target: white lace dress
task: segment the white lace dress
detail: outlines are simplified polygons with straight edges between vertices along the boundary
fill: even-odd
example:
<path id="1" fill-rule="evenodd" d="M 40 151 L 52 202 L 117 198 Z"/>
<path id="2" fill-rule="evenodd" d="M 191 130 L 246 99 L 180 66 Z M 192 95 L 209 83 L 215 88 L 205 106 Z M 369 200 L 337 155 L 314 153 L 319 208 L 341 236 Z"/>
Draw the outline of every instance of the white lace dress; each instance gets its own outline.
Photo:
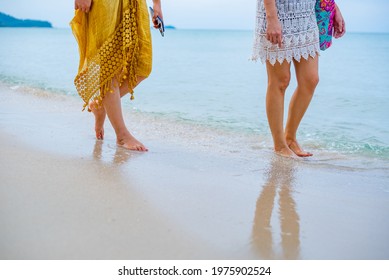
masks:
<path id="1" fill-rule="evenodd" d="M 309 56 L 314 57 L 318 54 L 320 49 L 319 42 L 319 33 L 315 13 L 315 6 L 316 0 L 275 0 L 279 19 L 282 27 L 283 41 L 283 45 L 280 49 L 277 44 L 273 44 L 266 39 L 266 27 L 267 29 L 266 13 L 263 0 L 257 0 L 257 11 L 255 35 L 254 43 L 253 58 L 255 61 L 259 59 L 264 63 L 267 59 L 273 66 L 277 61 L 281 63 L 285 60 L 290 63 L 293 59 L 300 61 L 301 58 L 308 59 Z"/>

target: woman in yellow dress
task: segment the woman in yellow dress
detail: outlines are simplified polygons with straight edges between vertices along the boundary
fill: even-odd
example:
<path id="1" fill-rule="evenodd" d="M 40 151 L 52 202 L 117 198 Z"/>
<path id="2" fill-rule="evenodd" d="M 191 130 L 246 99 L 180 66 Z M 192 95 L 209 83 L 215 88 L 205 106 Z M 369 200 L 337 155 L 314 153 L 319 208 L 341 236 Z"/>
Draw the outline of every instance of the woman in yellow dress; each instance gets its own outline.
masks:
<path id="1" fill-rule="evenodd" d="M 76 14 L 70 24 L 79 47 L 80 59 L 78 73 L 75 79 L 75 84 L 78 92 L 84 102 L 84 107 L 93 112 L 95 117 L 95 129 L 97 139 L 104 139 L 104 122 L 107 115 L 115 131 L 118 145 L 131 150 L 147 151 L 146 147 L 133 136 L 126 127 L 123 117 L 120 98 L 130 92 L 132 100 L 134 88 L 143 80 L 149 76 L 152 66 L 152 50 L 148 10 L 146 0 L 75 0 Z M 163 18 L 160 0 L 153 0 L 154 15 L 152 20 L 155 28 L 158 28 L 156 17 Z"/>

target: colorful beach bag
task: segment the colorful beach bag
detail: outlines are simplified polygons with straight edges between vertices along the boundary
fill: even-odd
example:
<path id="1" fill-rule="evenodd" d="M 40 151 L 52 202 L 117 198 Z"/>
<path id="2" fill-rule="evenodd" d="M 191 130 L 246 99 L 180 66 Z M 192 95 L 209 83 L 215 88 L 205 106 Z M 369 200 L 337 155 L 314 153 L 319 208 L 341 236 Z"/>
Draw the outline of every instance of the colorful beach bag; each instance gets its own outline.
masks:
<path id="1" fill-rule="evenodd" d="M 319 30 L 320 48 L 321 50 L 325 50 L 330 47 L 332 43 L 333 29 L 335 10 L 335 0 L 316 0 L 316 4 L 315 9 L 316 17 Z"/>

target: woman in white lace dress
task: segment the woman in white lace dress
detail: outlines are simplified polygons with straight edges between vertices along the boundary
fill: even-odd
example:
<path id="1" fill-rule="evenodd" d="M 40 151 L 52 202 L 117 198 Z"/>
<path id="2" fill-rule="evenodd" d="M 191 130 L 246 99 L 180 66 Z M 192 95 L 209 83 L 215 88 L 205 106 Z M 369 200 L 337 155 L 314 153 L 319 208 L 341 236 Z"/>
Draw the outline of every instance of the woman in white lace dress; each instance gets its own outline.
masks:
<path id="1" fill-rule="evenodd" d="M 302 157 L 312 156 L 310 152 L 305 152 L 298 144 L 296 137 L 298 127 L 309 105 L 319 80 L 318 70 L 319 34 L 315 13 L 315 6 L 316 0 L 257 0 L 257 16 L 253 60 L 260 59 L 267 66 L 268 84 L 266 102 L 267 117 L 273 138 L 275 153 L 290 157 L 296 155 Z M 289 84 L 291 63 L 293 62 L 298 85 L 290 101 L 287 122 L 285 128 L 283 124 L 284 114 L 284 95 Z M 341 37 L 344 33 L 344 22 L 340 12 L 336 7 L 337 15 L 334 20 L 335 32 L 335 37 Z"/>

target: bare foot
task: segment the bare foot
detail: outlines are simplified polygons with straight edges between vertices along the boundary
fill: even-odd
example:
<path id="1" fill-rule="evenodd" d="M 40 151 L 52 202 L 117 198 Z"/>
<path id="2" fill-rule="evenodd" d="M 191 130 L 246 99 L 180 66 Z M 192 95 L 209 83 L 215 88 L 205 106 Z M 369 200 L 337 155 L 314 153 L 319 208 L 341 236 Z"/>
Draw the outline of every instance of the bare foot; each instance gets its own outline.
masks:
<path id="1" fill-rule="evenodd" d="M 287 140 L 287 143 L 291 151 L 292 150 L 297 156 L 302 157 L 309 157 L 313 156 L 313 154 L 309 152 L 307 152 L 302 149 L 297 141 L 298 140 Z"/>
<path id="2" fill-rule="evenodd" d="M 117 145 L 126 149 L 138 151 L 145 152 L 149 150 L 140 142 L 129 133 L 129 134 L 124 137 L 119 139 L 118 137 L 117 141 Z"/>
<path id="3" fill-rule="evenodd" d="M 103 140 L 104 138 L 104 124 L 106 116 L 106 112 L 103 106 L 101 106 L 99 107 L 97 103 L 95 101 L 91 101 L 89 104 L 89 110 L 94 113 L 95 119 L 95 128 L 96 138 L 99 140 Z"/>
<path id="4" fill-rule="evenodd" d="M 296 155 L 295 154 L 290 148 L 286 147 L 284 148 L 282 148 L 278 150 L 279 149 L 275 149 L 275 153 L 278 155 L 283 156 L 281 157 L 294 158 Z"/>

